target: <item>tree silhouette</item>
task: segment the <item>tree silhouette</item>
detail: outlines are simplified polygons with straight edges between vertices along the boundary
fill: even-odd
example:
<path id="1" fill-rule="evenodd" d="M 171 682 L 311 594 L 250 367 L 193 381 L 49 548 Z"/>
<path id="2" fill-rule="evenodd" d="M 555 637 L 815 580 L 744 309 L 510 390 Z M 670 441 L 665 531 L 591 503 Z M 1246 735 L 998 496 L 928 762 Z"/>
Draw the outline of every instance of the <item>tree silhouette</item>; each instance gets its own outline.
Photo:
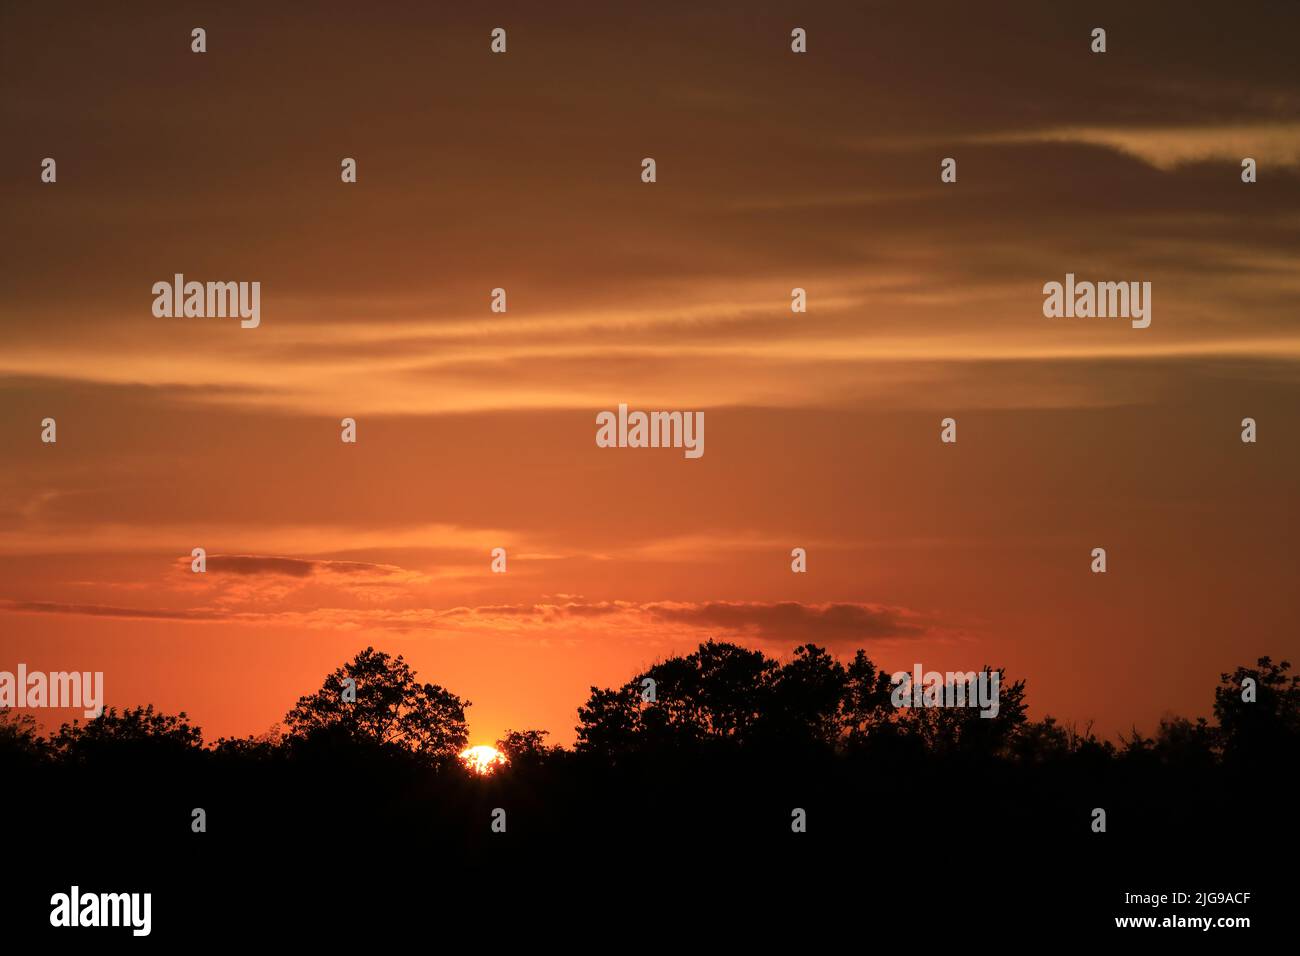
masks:
<path id="1" fill-rule="evenodd" d="M 850 678 L 849 671 L 825 650 L 812 644 L 806 644 L 795 649 L 793 660 L 776 670 L 770 711 L 761 722 L 768 740 L 788 745 L 834 747 L 845 731 L 846 709 L 851 703 L 849 696 Z"/>
<path id="2" fill-rule="evenodd" d="M 378 881 L 391 875 L 373 857 L 390 851 L 447 877 L 448 887 L 474 867 L 494 880 L 514 860 L 595 860 L 633 848 L 627 859 L 575 871 L 569 882 L 618 883 L 608 875 L 663 860 L 665 880 L 680 879 L 680 866 L 701 860 L 698 849 L 759 874 L 774 863 L 829 874 L 842 872 L 844 859 L 880 860 L 894 834 L 922 833 L 935 846 L 961 847 L 972 831 L 993 834 L 1022 848 L 1097 846 L 1087 825 L 1092 807 L 1104 807 L 1117 827 L 1169 846 L 1227 847 L 1262 844 L 1290 821 L 1293 793 L 1281 786 L 1241 786 L 1261 768 L 1235 771 L 1228 760 L 1265 760 L 1284 768 L 1297 739 L 1300 685 L 1285 662 L 1238 669 L 1216 691 L 1216 721 L 1166 716 L 1150 739 L 1136 732 L 1123 749 L 1053 718 L 1026 720 L 1024 681 L 1001 680 L 998 717 L 981 717 L 979 706 L 894 707 L 892 680 L 861 649 L 848 658 L 806 643 L 779 660 L 733 644 L 712 641 L 661 661 L 614 688 L 595 688 L 579 709 L 578 754 L 550 744 L 545 730 L 508 730 L 496 743 L 509 762 L 495 774 L 472 776 L 456 757 L 467 743 L 466 702 L 439 686 L 419 682 L 405 661 L 368 648 L 323 678 L 318 690 L 296 701 L 283 730 L 207 744 L 188 718 L 139 707 L 65 725 L 46 742 L 30 718 L 0 711 L 0 776 L 18 781 L 28 804 L 22 826 L 43 834 L 78 820 L 78 833 L 125 834 L 125 854 L 147 847 L 202 859 L 235 846 L 241 861 L 270 844 L 291 848 L 301 863 L 291 878 L 336 873 L 339 859 L 363 861 Z M 793 808 L 805 808 L 816 840 L 786 839 Z M 192 809 L 205 808 L 214 839 L 190 838 Z M 495 808 L 509 809 L 509 838 L 488 829 Z M 1256 680 L 1257 700 L 1241 701 L 1241 683 Z M 348 679 L 355 681 L 355 700 L 342 694 Z"/>
<path id="3" fill-rule="evenodd" d="M 1233 674 L 1221 673 L 1221 684 L 1215 691 L 1214 713 L 1218 722 L 1219 740 L 1226 762 L 1288 761 L 1300 756 L 1300 676 L 1287 674 L 1292 664 L 1285 660 L 1274 664 L 1269 656 L 1258 658 L 1256 668 L 1238 667 Z M 1255 682 L 1255 701 L 1243 700 L 1243 684 L 1249 678 Z"/>
<path id="4" fill-rule="evenodd" d="M 908 733 L 919 736 L 931 753 L 963 754 L 970 756 L 1001 756 L 1011 751 L 1020 728 L 1027 722 L 1024 680 L 1006 683 L 1004 671 L 998 670 L 1000 677 L 999 707 L 996 716 L 984 717 L 976 707 L 933 707 L 900 709 L 901 719 Z M 993 674 L 993 669 L 985 665 L 983 675 Z M 976 692 L 972 684 L 968 689 L 970 695 Z"/>
<path id="5" fill-rule="evenodd" d="M 291 741 L 323 736 L 340 737 L 361 743 L 400 748 L 430 760 L 454 757 L 465 748 L 469 737 L 464 712 L 471 704 L 438 685 L 418 682 L 401 655 L 395 658 L 369 647 L 327 677 L 320 690 L 300 699 L 285 719 Z M 355 682 L 355 701 L 344 700 L 343 688 L 348 677 Z"/>
<path id="6" fill-rule="evenodd" d="M 0 708 L 0 759 L 7 762 L 31 764 L 44 759 L 48 751 L 48 745 L 45 739 L 37 733 L 37 722 L 31 715 L 14 713 L 10 708 Z"/>
<path id="7" fill-rule="evenodd" d="M 75 763 L 134 759 L 164 761 L 181 758 L 187 753 L 199 753 L 203 743 L 201 729 L 190 724 L 186 712 L 170 715 L 155 711 L 152 705 L 118 711 L 114 707 L 83 724 L 78 721 L 63 725 L 51 739 L 51 747 L 62 759 Z"/>
<path id="8" fill-rule="evenodd" d="M 1193 721 L 1179 716 L 1166 716 L 1161 719 L 1155 738 L 1145 738 L 1135 728 L 1130 737 L 1124 739 L 1123 757 L 1130 761 L 1145 761 L 1156 765 L 1189 769 L 1201 769 L 1211 767 L 1215 761 L 1216 735 L 1203 716 Z"/>
<path id="9" fill-rule="evenodd" d="M 532 755 L 544 754 L 549 748 L 545 743 L 545 737 L 549 736 L 549 732 L 541 730 L 527 730 L 523 731 L 507 730 L 502 738 L 495 742 L 496 748 L 511 760 Z"/>
<path id="10" fill-rule="evenodd" d="M 580 707 L 576 749 L 611 759 L 620 754 L 699 745 L 745 747 L 754 745 L 807 751 L 875 748 L 882 743 L 913 750 L 992 757 L 1009 755 L 1026 720 L 1025 681 L 1001 682 L 997 716 L 983 717 L 978 707 L 895 708 L 891 700 L 892 680 L 860 650 L 847 668 L 823 649 L 809 643 L 796 648 L 791 660 L 783 665 L 758 652 L 723 642 L 708 641 L 690 655 L 673 657 L 656 664 L 618 689 L 593 688 L 585 706 Z M 655 681 L 655 699 L 649 701 L 642 692 L 646 677 Z M 1020 744 L 1022 753 L 1033 740 Z"/>
<path id="11" fill-rule="evenodd" d="M 730 643 L 709 641 L 685 657 L 672 657 L 649 668 L 616 690 L 594 688 L 586 706 L 580 707 L 577 750 L 608 755 L 653 747 L 685 747 L 705 743 L 743 743 L 752 739 L 763 716 L 771 712 L 779 665 L 762 654 Z M 645 698 L 645 679 L 654 680 L 654 700 Z"/>
<path id="12" fill-rule="evenodd" d="M 601 689 L 593 686 L 587 703 L 578 707 L 579 724 L 575 749 L 581 752 L 596 754 L 610 760 L 635 748 L 642 735 L 639 688 L 632 683 L 617 689 Z"/>
<path id="13" fill-rule="evenodd" d="M 503 736 L 495 742 L 496 749 L 506 757 L 509 766 L 516 768 L 531 768 L 542 764 L 562 749 L 548 746 L 545 741 L 550 732 L 542 730 L 507 730 Z"/>
<path id="14" fill-rule="evenodd" d="M 891 703 L 891 683 L 889 675 L 876 667 L 863 650 L 859 649 L 846 669 L 845 695 L 841 707 L 841 721 L 850 747 L 862 745 L 869 737 L 891 729 L 895 711 Z"/>
<path id="15" fill-rule="evenodd" d="M 1060 725 L 1054 716 L 1046 715 L 1042 721 L 1025 723 L 1011 743 L 1009 750 L 1011 755 L 1021 763 L 1040 765 L 1062 760 L 1069 756 L 1072 750 L 1072 734 L 1068 728 Z"/>

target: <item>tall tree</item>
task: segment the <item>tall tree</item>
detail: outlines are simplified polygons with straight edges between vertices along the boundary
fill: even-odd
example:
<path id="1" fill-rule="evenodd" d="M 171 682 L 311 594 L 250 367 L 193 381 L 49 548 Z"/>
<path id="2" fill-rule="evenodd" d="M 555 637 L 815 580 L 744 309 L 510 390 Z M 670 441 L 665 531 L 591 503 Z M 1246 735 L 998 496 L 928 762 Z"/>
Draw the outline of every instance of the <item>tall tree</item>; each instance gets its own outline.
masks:
<path id="1" fill-rule="evenodd" d="M 1225 761 L 1280 762 L 1296 758 L 1300 750 L 1300 676 L 1287 674 L 1292 664 L 1285 660 L 1275 664 L 1269 656 L 1258 658 L 1257 667 L 1238 667 L 1233 674 L 1221 674 L 1221 684 L 1215 691 L 1214 712 L 1219 724 L 1219 735 Z"/>
<path id="2" fill-rule="evenodd" d="M 471 704 L 438 685 L 418 682 L 413 671 L 400 655 L 395 658 L 369 647 L 327 677 L 320 691 L 301 698 L 285 718 L 290 738 L 300 739 L 323 733 L 338 734 L 369 743 L 395 746 L 428 758 L 455 757 L 469 742 L 464 710 Z M 355 688 L 355 701 L 345 690 Z"/>
<path id="3" fill-rule="evenodd" d="M 618 689 L 593 688 L 586 707 L 580 707 L 577 750 L 611 755 L 630 750 L 711 742 L 743 743 L 751 740 L 761 719 L 770 712 L 779 665 L 762 654 L 730 643 L 707 641 L 686 657 L 676 656 L 654 665 Z"/>
<path id="4" fill-rule="evenodd" d="M 846 711 L 850 705 L 850 676 L 848 670 L 825 650 L 810 643 L 796 648 L 792 659 L 776 672 L 773 691 L 773 705 L 763 721 L 772 738 L 788 744 L 816 744 L 832 747 L 839 743 L 844 727 Z"/>

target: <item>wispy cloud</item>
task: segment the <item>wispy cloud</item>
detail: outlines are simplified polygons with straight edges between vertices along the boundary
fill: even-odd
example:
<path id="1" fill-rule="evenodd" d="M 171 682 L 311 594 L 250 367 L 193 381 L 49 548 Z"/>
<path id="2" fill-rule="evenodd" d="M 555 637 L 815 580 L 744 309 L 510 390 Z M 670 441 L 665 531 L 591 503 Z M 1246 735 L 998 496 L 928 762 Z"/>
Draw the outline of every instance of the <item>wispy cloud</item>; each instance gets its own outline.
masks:
<path id="1" fill-rule="evenodd" d="M 909 609 L 869 603 L 731 602 L 633 602 L 621 601 L 505 604 L 438 608 L 330 608 L 263 610 L 205 608 L 181 609 L 134 608 L 81 604 L 0 600 L 0 610 L 16 613 L 59 614 L 156 620 L 215 621 L 244 625 L 291 624 L 307 627 L 349 630 L 491 632 L 516 635 L 527 632 L 627 634 L 641 638 L 698 632 L 699 637 L 712 636 L 785 643 L 809 641 L 835 647 L 886 639 L 909 639 L 941 633 L 935 622 Z"/>
<path id="2" fill-rule="evenodd" d="M 0 611 L 15 613 L 72 615 L 98 617 L 151 620 L 204 621 L 217 621 L 226 619 L 226 615 L 216 609 L 187 609 L 133 608 L 102 605 L 36 601 L 21 601 L 0 599 Z"/>
<path id="3" fill-rule="evenodd" d="M 993 134 L 971 137 L 974 142 L 1005 143 L 1053 142 L 1104 145 L 1139 158 L 1159 169 L 1170 170 L 1187 163 L 1230 159 L 1234 164 L 1249 156 L 1268 166 L 1279 165 L 1300 166 L 1300 122 L 1267 122 L 1262 123 L 1229 125 L 1200 125 L 1168 128 L 1154 127 L 1058 127 L 1022 132 Z"/>
<path id="4" fill-rule="evenodd" d="M 322 574 L 351 577 L 372 577 L 390 580 L 398 579 L 411 581 L 427 580 L 427 576 L 394 565 L 363 562 L 297 558 L 291 557 L 243 554 L 239 555 L 213 554 L 206 557 L 206 573 L 213 574 L 231 573 L 238 575 L 278 575 L 301 578 Z M 190 558 L 177 558 L 179 564 L 190 564 Z"/>

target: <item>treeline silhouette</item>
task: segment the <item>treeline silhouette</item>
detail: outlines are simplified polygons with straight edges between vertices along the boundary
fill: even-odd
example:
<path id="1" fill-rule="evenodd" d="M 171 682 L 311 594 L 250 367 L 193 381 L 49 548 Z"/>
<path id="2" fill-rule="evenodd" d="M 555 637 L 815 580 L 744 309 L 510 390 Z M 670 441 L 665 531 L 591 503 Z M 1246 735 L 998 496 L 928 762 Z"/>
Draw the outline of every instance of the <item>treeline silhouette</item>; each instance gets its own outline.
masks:
<path id="1" fill-rule="evenodd" d="M 895 708 L 890 678 L 860 650 L 847 664 L 809 643 L 784 663 L 734 644 L 709 641 L 687 655 L 670 657 L 614 688 L 594 688 L 579 713 L 574 747 L 550 746 L 545 730 L 512 730 L 496 743 L 509 763 L 479 777 L 457 757 L 467 745 L 466 701 L 439 685 L 421 682 L 403 659 L 369 648 L 331 673 L 266 735 L 208 741 L 184 714 L 160 714 L 151 706 L 117 709 L 42 736 L 30 717 L 0 713 L 0 773 L 22 796 L 10 814 L 37 856 L 54 840 L 65 860 L 134 860 L 141 881 L 158 872 L 233 873 L 257 885 L 259 857 L 293 858 L 298 890 L 330 874 L 428 865 L 441 886 L 477 877 L 576 879 L 594 892 L 603 879 L 688 881 L 724 871 L 733 882 L 796 871 L 837 890 L 919 873 L 953 873 L 961 881 L 1017 879 L 1016 892 L 1044 892 L 1034 876 L 1047 860 L 1065 860 L 1079 882 L 1130 873 L 1155 865 L 1240 868 L 1242 847 L 1271 845 L 1290 818 L 1293 785 L 1278 770 L 1294 771 L 1300 751 L 1300 678 L 1266 656 L 1222 676 L 1209 701 L 1214 719 L 1167 717 L 1147 736 L 1136 730 L 1114 742 L 1054 718 L 1028 719 L 1025 680 L 1002 678 L 998 715 L 984 718 L 976 707 Z M 206 833 L 193 830 L 195 808 L 205 811 Z M 491 828 L 497 810 L 504 810 L 505 833 Z M 1097 808 L 1105 810 L 1106 832 L 1094 829 Z M 806 833 L 791 828 L 798 810 L 806 820 Z"/>

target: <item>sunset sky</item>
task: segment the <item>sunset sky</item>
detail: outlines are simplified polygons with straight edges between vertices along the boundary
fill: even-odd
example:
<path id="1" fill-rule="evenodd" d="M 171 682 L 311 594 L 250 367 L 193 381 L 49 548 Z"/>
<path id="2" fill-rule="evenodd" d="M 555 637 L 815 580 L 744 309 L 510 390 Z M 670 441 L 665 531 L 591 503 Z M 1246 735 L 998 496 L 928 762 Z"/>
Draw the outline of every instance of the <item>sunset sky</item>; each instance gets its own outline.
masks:
<path id="1" fill-rule="evenodd" d="M 0 22 L 0 670 L 103 670 L 107 705 L 186 710 L 211 737 L 263 733 L 335 667 L 367 645 L 407 657 L 420 676 L 468 698 L 472 742 L 531 726 L 567 744 L 586 694 L 712 636 L 783 657 L 809 640 L 845 656 L 862 646 L 886 670 L 997 667 L 1027 681 L 1030 707 L 1114 736 L 1171 712 L 1208 715 L 1218 674 L 1259 657 L 1300 655 L 1300 514 L 1300 74 L 1293 59 L 1300 5 L 1183 6 L 1019 1 L 1000 4 L 505 4 L 264 5 L 3 5 Z M 595 415 L 618 407 L 706 411 L 706 454 L 596 447 Z M 154 318 L 150 288 L 180 272 L 188 279 L 262 282 L 260 328 L 221 318 Z M 1079 279 L 1152 282 L 1152 321 L 1043 318 L 1043 284 Z M 958 443 L 941 444 L 939 421 L 958 419 Z M 793 547 L 808 549 L 808 574 L 790 573 Z M 189 572 L 193 547 L 211 555 L 205 576 Z M 509 313 L 489 312 L 492 288 L 507 289 Z M 1108 549 L 1108 574 L 1089 572 L 1094 547 Z M 358 420 L 358 443 L 340 442 L 340 419 Z M 808 30 L 808 54 L 789 51 L 794 26 Z M 340 182 L 342 157 L 357 158 L 358 183 Z M 190 53 L 191 28 L 206 28 L 208 53 Z M 492 548 L 508 550 L 508 573 L 490 573 Z M 1108 53 L 1089 52 L 1095 26 L 1108 29 Z M 940 183 L 942 158 L 957 158 L 958 182 Z M 808 290 L 808 313 L 790 313 L 794 286 Z M 1241 182 L 1242 157 L 1258 160 L 1258 183 Z M 40 182 L 42 158 L 57 159 L 58 183 Z M 508 30 L 508 53 L 488 51 L 496 26 Z M 58 444 L 40 442 L 44 417 L 57 419 Z M 1258 443 L 1239 440 L 1245 416 L 1258 420 Z M 657 160 L 657 183 L 640 182 L 642 158 Z M 75 714 L 44 711 L 47 728 Z"/>

